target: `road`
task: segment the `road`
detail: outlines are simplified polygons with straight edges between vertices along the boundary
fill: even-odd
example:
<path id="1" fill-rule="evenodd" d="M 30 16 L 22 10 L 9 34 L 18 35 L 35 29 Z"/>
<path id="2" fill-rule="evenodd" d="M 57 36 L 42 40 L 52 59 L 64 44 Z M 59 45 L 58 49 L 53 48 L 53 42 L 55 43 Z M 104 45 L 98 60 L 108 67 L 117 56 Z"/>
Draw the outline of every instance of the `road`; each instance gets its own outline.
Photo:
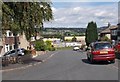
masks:
<path id="1" fill-rule="evenodd" d="M 90 64 L 86 59 L 86 52 L 75 51 L 71 50 L 60 50 L 53 52 L 51 56 L 44 62 L 36 65 L 30 66 L 32 67 L 28 67 L 25 69 L 20 69 L 16 70 L 8 71 L 2 73 L 2 79 L 5 80 L 118 80 L 118 61 L 120 61 L 116 59 L 116 62 L 114 64 L 110 64 L 105 62 L 99 62 L 95 64 Z"/>

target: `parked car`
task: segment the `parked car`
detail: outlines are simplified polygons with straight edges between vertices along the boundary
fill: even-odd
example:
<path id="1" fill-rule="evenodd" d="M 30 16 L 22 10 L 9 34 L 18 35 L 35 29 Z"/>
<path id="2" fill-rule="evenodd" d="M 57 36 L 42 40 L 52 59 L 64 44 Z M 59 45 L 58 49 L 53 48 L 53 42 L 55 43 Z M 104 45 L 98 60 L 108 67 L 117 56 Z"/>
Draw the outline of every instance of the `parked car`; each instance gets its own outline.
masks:
<path id="1" fill-rule="evenodd" d="M 118 42 L 114 47 L 116 52 L 119 53 L 120 53 L 120 42 Z"/>
<path id="2" fill-rule="evenodd" d="M 9 64 L 7 63 L 13 63 L 11 64 L 16 63 L 17 57 L 16 52 L 15 54 L 15 50 L 11 50 L 7 52 L 2 56 L 2 64 L 7 64 L 5 63 Z"/>
<path id="3" fill-rule="evenodd" d="M 115 61 L 115 53 L 114 49 L 110 43 L 108 42 L 95 42 L 91 44 L 90 45 L 89 50 L 87 52 L 87 59 L 92 63 L 95 61 L 110 61 L 112 63 L 116 62 Z"/>
<path id="4" fill-rule="evenodd" d="M 25 55 L 25 49 L 23 48 L 19 48 L 17 49 L 18 55 L 18 56 L 22 56 Z"/>
<path id="5" fill-rule="evenodd" d="M 19 48 L 17 49 L 17 53 L 16 55 L 16 50 L 11 50 L 5 53 L 3 56 L 22 56 L 26 53 L 24 53 L 25 49 L 23 48 Z"/>
<path id="6" fill-rule="evenodd" d="M 75 51 L 79 50 L 80 49 L 79 46 L 74 46 L 73 49 Z"/>
<path id="7" fill-rule="evenodd" d="M 5 53 L 2 58 L 2 63 L 6 62 L 7 61 L 10 63 L 20 63 L 33 57 L 30 55 L 32 54 L 28 53 L 28 51 L 23 48 L 19 48 L 17 49 L 17 53 L 16 55 L 16 50 L 12 50 Z M 29 55 L 28 56 L 28 54 L 29 54 Z"/>

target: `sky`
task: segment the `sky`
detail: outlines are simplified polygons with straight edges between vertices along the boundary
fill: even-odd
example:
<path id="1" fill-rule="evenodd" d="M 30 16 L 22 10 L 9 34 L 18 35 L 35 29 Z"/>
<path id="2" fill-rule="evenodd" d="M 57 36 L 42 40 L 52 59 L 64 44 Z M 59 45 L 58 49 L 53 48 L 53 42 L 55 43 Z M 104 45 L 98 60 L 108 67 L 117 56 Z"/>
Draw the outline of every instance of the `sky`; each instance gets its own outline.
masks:
<path id="1" fill-rule="evenodd" d="M 107 26 L 108 22 L 112 25 L 116 25 L 118 22 L 118 2 L 59 2 L 55 1 L 57 2 L 52 2 L 52 9 L 54 18 L 55 19 L 49 22 L 45 22 L 44 25 L 44 27 L 53 27 L 57 28 L 58 27 L 75 28 L 86 28 L 88 23 L 92 21 L 96 22 L 98 27 Z"/>

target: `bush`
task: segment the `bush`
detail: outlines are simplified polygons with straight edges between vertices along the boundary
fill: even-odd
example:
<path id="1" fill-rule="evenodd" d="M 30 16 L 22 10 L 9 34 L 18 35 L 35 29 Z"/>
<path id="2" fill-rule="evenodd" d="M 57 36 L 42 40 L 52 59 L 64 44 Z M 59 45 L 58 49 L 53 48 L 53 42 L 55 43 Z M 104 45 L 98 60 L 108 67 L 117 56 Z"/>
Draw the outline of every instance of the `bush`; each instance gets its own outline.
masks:
<path id="1" fill-rule="evenodd" d="M 43 40 L 39 40 L 41 41 L 36 41 L 35 44 L 35 49 L 38 51 L 45 51 L 46 50 L 46 46 Z"/>
<path id="2" fill-rule="evenodd" d="M 43 40 L 39 40 L 41 41 L 36 41 L 35 44 L 35 50 L 38 51 L 46 51 L 44 50 L 54 51 L 55 49 L 53 45 L 52 46 L 52 42 L 47 40 L 45 43 Z"/>
<path id="3" fill-rule="evenodd" d="M 47 51 L 48 50 L 51 51 L 55 51 L 55 48 L 53 47 L 48 47 Z"/>
<path id="4" fill-rule="evenodd" d="M 31 51 L 30 50 L 26 50 L 24 51 L 25 55 L 31 55 Z"/>
<path id="5" fill-rule="evenodd" d="M 50 51 L 54 51 L 55 50 L 54 46 L 53 46 L 51 41 L 47 41 L 45 42 L 46 44 L 46 49 Z"/>

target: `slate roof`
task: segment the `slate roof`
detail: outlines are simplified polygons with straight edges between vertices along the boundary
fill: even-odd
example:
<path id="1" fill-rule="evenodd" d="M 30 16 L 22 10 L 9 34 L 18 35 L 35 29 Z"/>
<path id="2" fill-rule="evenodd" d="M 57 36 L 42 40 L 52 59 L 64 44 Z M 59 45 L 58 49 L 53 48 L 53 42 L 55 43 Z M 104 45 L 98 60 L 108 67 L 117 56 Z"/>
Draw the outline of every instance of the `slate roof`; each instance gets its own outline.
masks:
<path id="1" fill-rule="evenodd" d="M 116 25 L 112 25 L 114 26 L 111 26 L 100 32 L 103 33 L 111 33 L 110 29 L 111 30 L 116 29 L 119 27 Z"/>

